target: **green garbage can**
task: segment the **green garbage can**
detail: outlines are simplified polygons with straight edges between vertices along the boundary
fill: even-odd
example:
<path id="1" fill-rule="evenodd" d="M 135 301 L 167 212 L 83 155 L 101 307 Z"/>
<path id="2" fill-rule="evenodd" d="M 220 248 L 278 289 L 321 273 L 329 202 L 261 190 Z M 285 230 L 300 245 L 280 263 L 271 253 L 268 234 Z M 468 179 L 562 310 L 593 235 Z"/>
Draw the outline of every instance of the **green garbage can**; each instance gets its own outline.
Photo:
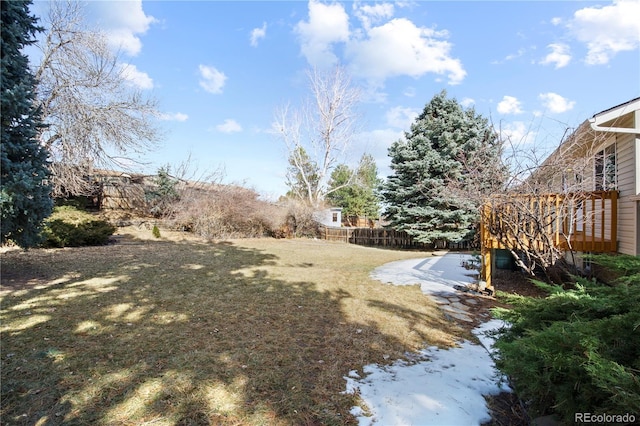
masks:
<path id="1" fill-rule="evenodd" d="M 497 269 L 510 270 L 515 270 L 515 262 L 509 250 L 503 249 L 496 249 L 494 254 L 495 258 L 495 266 Z"/>

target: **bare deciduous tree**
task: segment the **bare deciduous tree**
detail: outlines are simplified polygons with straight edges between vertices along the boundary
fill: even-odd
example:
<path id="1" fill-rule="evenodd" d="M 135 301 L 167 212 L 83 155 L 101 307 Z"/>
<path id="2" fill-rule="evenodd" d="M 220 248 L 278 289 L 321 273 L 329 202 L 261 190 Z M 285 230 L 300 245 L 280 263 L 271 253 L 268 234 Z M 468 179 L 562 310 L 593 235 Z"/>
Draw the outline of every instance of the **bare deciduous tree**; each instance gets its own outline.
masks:
<path id="1" fill-rule="evenodd" d="M 287 106 L 276 113 L 274 129 L 286 146 L 289 163 L 296 176 L 294 180 L 304 187 L 304 197 L 312 206 L 319 206 L 329 191 L 328 184 L 330 172 L 344 156 L 355 134 L 356 117 L 355 108 L 359 100 L 359 92 L 351 83 L 349 76 L 343 68 L 337 66 L 331 70 L 323 72 L 313 69 L 307 73 L 310 83 L 311 99 L 299 109 L 292 109 Z M 315 166 L 310 168 L 310 163 Z"/>
<path id="2" fill-rule="evenodd" d="M 74 1 L 62 2 L 52 1 L 46 24 L 46 38 L 38 44 L 42 56 L 35 70 L 39 103 L 46 126 L 41 135 L 41 142 L 51 153 L 55 195 L 86 194 L 92 190 L 87 177 L 93 167 L 106 168 L 124 168 L 133 161 L 132 154 L 142 153 L 154 147 L 159 137 L 159 131 L 154 123 L 158 114 L 155 100 L 146 96 L 127 79 L 127 66 L 121 63 L 117 54 L 108 46 L 106 34 L 89 28 L 84 23 L 82 5 Z"/>
<path id="3" fill-rule="evenodd" d="M 486 199 L 482 219 L 486 233 L 510 251 L 517 265 L 532 276 L 541 270 L 549 280 L 552 267 L 562 265 L 559 261 L 568 253 L 574 253 L 576 243 L 600 233 L 611 203 L 607 194 L 592 191 L 610 189 L 603 185 L 606 176 L 595 176 L 594 163 L 602 138 L 584 124 L 562 142 L 557 150 L 542 161 L 539 147 L 532 145 L 525 150 L 508 140 L 504 141 L 510 154 L 504 159 L 510 166 L 509 184 L 504 190 Z M 595 179 L 603 181 L 598 184 Z"/>

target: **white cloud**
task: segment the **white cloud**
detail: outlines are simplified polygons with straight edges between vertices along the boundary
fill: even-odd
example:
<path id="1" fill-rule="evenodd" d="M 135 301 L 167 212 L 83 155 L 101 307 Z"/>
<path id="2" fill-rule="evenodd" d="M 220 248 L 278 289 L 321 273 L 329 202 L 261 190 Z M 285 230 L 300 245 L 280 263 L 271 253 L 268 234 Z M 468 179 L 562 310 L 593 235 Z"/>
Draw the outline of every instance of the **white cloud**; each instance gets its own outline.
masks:
<path id="1" fill-rule="evenodd" d="M 510 146 L 515 147 L 525 144 L 530 144 L 536 141 L 536 132 L 532 131 L 530 126 L 521 121 L 514 121 L 516 122 L 502 123 L 499 130 L 498 128 L 500 138 L 505 141 L 508 141 Z"/>
<path id="2" fill-rule="evenodd" d="M 330 66 L 336 63 L 339 60 L 332 50 L 332 45 L 337 42 L 346 42 L 349 38 L 349 18 L 342 5 L 338 4 L 333 4 L 329 5 L 320 3 L 314 0 L 310 0 L 308 5 L 309 13 L 309 21 L 299 21 L 295 27 L 295 31 L 300 37 L 302 53 L 310 64 L 316 66 L 323 68 Z"/>
<path id="3" fill-rule="evenodd" d="M 216 126 L 216 130 L 217 130 L 224 133 L 229 133 L 239 132 L 243 131 L 241 125 L 234 120 L 232 119 L 226 119 L 223 123 Z"/>
<path id="4" fill-rule="evenodd" d="M 251 32 L 250 37 L 250 42 L 251 46 L 256 47 L 258 46 L 258 41 L 266 36 L 266 32 L 267 26 L 266 22 L 264 22 L 262 27 L 258 28 L 254 28 Z"/>
<path id="5" fill-rule="evenodd" d="M 547 46 L 551 51 L 544 59 L 540 61 L 540 64 L 546 65 L 551 64 L 555 64 L 556 69 L 564 67 L 568 65 L 572 58 L 569 52 L 570 50 L 568 45 L 563 43 L 552 43 Z"/>
<path id="6" fill-rule="evenodd" d="M 502 114 L 519 114 L 523 112 L 521 108 L 521 103 L 516 97 L 510 96 L 505 95 L 502 100 L 498 103 L 497 107 L 497 111 Z"/>
<path id="7" fill-rule="evenodd" d="M 347 46 L 346 55 L 351 61 L 351 67 L 354 75 L 365 77 L 372 84 L 382 85 L 386 78 L 402 75 L 408 75 L 416 78 L 428 73 L 433 73 L 448 76 L 449 84 L 458 84 L 465 78 L 466 72 L 463 68 L 460 60 L 452 58 L 450 52 L 452 45 L 444 39 L 447 35 L 446 31 L 437 32 L 432 29 L 417 26 L 407 19 L 402 18 L 391 20 L 383 25 L 371 28 L 363 38 L 352 40 Z"/>
<path id="8" fill-rule="evenodd" d="M 174 121 L 183 122 L 187 120 L 188 119 L 188 115 L 187 114 L 179 113 L 162 113 L 160 114 L 159 115 L 159 119 L 165 121 Z"/>
<path id="9" fill-rule="evenodd" d="M 386 118 L 387 124 L 395 128 L 398 128 L 407 131 L 409 130 L 411 125 L 419 114 L 419 111 L 406 107 L 397 106 L 388 110 L 386 114 Z"/>
<path id="10" fill-rule="evenodd" d="M 411 97 L 415 97 L 416 95 L 416 91 L 415 87 L 408 87 L 404 89 L 403 94 L 404 96 Z"/>
<path id="11" fill-rule="evenodd" d="M 141 89 L 152 89 L 154 85 L 152 80 L 147 73 L 138 70 L 136 66 L 132 64 L 122 63 L 120 65 L 120 72 L 123 78 L 131 83 L 132 85 Z"/>
<path id="12" fill-rule="evenodd" d="M 142 43 L 139 36 L 145 34 L 149 28 L 151 24 L 158 21 L 152 16 L 146 15 L 142 6 L 142 0 L 134 0 L 130 1 L 121 1 L 116 3 L 108 2 L 88 2 L 89 7 L 93 9 L 97 15 L 100 27 L 106 32 L 110 45 L 118 49 L 131 56 L 134 56 L 140 53 L 142 47 Z"/>
<path id="13" fill-rule="evenodd" d="M 562 18 L 558 17 L 555 17 L 551 19 L 551 23 L 555 26 L 559 25 L 563 22 Z"/>
<path id="14" fill-rule="evenodd" d="M 391 18 L 394 13 L 394 3 L 389 3 L 367 4 L 362 5 L 358 3 L 354 3 L 355 14 L 361 22 L 363 27 L 368 30 L 371 26 L 371 25 L 379 22 L 386 18 Z"/>
<path id="15" fill-rule="evenodd" d="M 494 64 L 501 64 L 505 62 L 513 60 L 521 57 L 526 53 L 526 49 L 524 48 L 519 48 L 516 53 L 509 54 L 502 59 L 500 60 L 495 60 L 490 63 Z"/>
<path id="16" fill-rule="evenodd" d="M 465 97 L 460 101 L 460 105 L 464 107 L 464 108 L 468 108 L 474 105 L 475 105 L 475 100 L 471 98 Z"/>
<path id="17" fill-rule="evenodd" d="M 388 93 L 381 91 L 379 85 L 370 85 L 372 84 L 363 86 L 363 89 L 361 93 L 362 98 L 361 100 L 367 103 L 387 104 L 388 99 Z"/>
<path id="18" fill-rule="evenodd" d="M 308 2 L 308 21 L 299 21 L 294 29 L 300 40 L 302 53 L 310 64 L 322 68 L 332 65 L 339 61 L 334 49 L 335 45 L 341 42 L 344 46 L 345 59 L 353 76 L 366 79 L 371 87 L 375 90 L 383 86 L 386 79 L 390 77 L 406 75 L 418 78 L 428 73 L 434 73 L 448 78 L 449 84 L 458 84 L 467 76 L 461 62 L 450 55 L 452 44 L 446 40 L 448 32 L 417 26 L 411 21 L 405 18 L 387 20 L 393 16 L 394 8 L 404 4 L 398 3 L 361 4 L 356 2 L 353 6 L 353 13 L 360 21 L 362 27 L 350 32 L 349 17 L 341 3 L 324 4 L 314 0 Z M 389 20 L 381 25 L 377 24 Z"/>
<path id="19" fill-rule="evenodd" d="M 207 91 L 214 94 L 218 94 L 222 93 L 223 87 L 227 78 L 225 74 L 214 67 L 213 66 L 199 65 L 200 77 L 201 75 L 200 86 Z"/>
<path id="20" fill-rule="evenodd" d="M 588 50 L 585 62 L 591 65 L 598 65 L 607 64 L 618 52 L 635 50 L 640 47 L 640 18 L 640 2 L 636 0 L 614 0 L 613 4 L 601 7 L 596 6 L 583 8 L 575 12 L 573 18 L 568 22 L 567 26 L 576 39 L 586 44 Z"/>
<path id="21" fill-rule="evenodd" d="M 544 107 L 551 112 L 556 113 L 562 113 L 572 109 L 575 104 L 575 101 L 571 101 L 553 92 L 549 92 L 538 95 Z"/>
<path id="22" fill-rule="evenodd" d="M 461 83 L 467 74 L 460 60 L 452 57 L 450 53 L 453 45 L 447 40 L 448 32 L 417 26 L 407 18 L 391 19 L 395 8 L 404 4 L 390 2 L 374 4 L 354 3 L 352 11 L 362 24 L 351 31 L 349 17 L 343 5 L 338 3 L 324 4 L 316 0 L 310 0 L 308 4 L 308 20 L 300 20 L 295 27 L 301 46 L 301 52 L 310 64 L 322 68 L 335 64 L 339 59 L 334 49 L 338 44 L 344 47 L 344 60 L 354 77 L 365 79 L 375 91 L 383 86 L 387 78 L 398 76 L 410 76 L 417 78 L 429 73 L 445 76 L 452 85 Z"/>

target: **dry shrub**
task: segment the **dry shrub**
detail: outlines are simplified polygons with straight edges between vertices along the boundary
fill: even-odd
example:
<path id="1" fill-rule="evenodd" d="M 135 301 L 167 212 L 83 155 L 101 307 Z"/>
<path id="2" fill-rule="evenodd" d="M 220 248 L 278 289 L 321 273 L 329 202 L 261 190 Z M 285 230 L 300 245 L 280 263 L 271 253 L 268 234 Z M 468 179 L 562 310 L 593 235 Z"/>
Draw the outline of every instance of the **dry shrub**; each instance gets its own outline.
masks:
<path id="1" fill-rule="evenodd" d="M 259 199 L 259 193 L 251 189 L 236 185 L 204 184 L 189 185 L 185 183 L 179 190 L 180 198 L 168 210 L 165 217 L 170 228 L 192 232 L 207 239 L 250 238 L 267 236 L 278 238 L 305 237 L 314 237 L 318 235 L 318 227 L 313 218 L 313 209 L 298 201 L 288 200 L 276 204 Z"/>
<path id="2" fill-rule="evenodd" d="M 203 184 L 193 186 L 185 185 L 179 190 L 180 198 L 168 211 L 166 216 L 168 223 L 172 228 L 189 231 L 207 239 L 243 238 L 260 237 L 270 234 L 275 225 L 272 218 L 275 206 L 261 200 L 256 192 L 250 189 L 233 185 Z"/>
<path id="3" fill-rule="evenodd" d="M 221 184 L 222 172 L 216 171 L 206 176 L 193 180 L 186 178 L 189 165 L 178 168 L 178 177 L 173 179 L 171 188 L 173 196 L 169 202 L 163 204 L 162 214 L 166 226 L 173 229 L 192 232 L 198 236 L 208 239 L 253 238 L 266 236 L 278 238 L 307 237 L 315 237 L 319 235 L 318 226 L 313 216 L 314 209 L 299 200 L 285 199 L 277 203 L 262 200 L 255 190 L 238 185 Z"/>
<path id="4" fill-rule="evenodd" d="M 294 199 L 286 199 L 279 204 L 280 208 L 280 214 L 284 213 L 284 217 L 281 216 L 279 230 L 283 235 L 274 235 L 277 236 L 290 238 L 293 237 L 304 237 L 313 238 L 319 236 L 319 229 L 318 224 L 314 217 L 314 209 L 303 201 Z"/>

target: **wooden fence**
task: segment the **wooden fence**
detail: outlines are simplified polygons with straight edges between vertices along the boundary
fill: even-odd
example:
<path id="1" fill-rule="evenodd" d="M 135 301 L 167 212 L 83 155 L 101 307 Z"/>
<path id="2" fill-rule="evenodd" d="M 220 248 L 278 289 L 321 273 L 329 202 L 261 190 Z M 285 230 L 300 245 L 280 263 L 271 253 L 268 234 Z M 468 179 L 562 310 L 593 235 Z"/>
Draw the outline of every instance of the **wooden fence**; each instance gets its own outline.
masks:
<path id="1" fill-rule="evenodd" d="M 397 231 L 392 229 L 376 228 L 364 228 L 344 227 L 338 228 L 322 227 L 320 231 L 321 238 L 330 241 L 337 241 L 366 246 L 412 249 L 419 249 L 430 250 L 436 248 L 443 248 L 447 247 L 446 243 L 429 244 L 416 241 L 404 231 Z M 453 249 L 469 249 L 469 244 L 449 244 L 448 248 Z"/>

